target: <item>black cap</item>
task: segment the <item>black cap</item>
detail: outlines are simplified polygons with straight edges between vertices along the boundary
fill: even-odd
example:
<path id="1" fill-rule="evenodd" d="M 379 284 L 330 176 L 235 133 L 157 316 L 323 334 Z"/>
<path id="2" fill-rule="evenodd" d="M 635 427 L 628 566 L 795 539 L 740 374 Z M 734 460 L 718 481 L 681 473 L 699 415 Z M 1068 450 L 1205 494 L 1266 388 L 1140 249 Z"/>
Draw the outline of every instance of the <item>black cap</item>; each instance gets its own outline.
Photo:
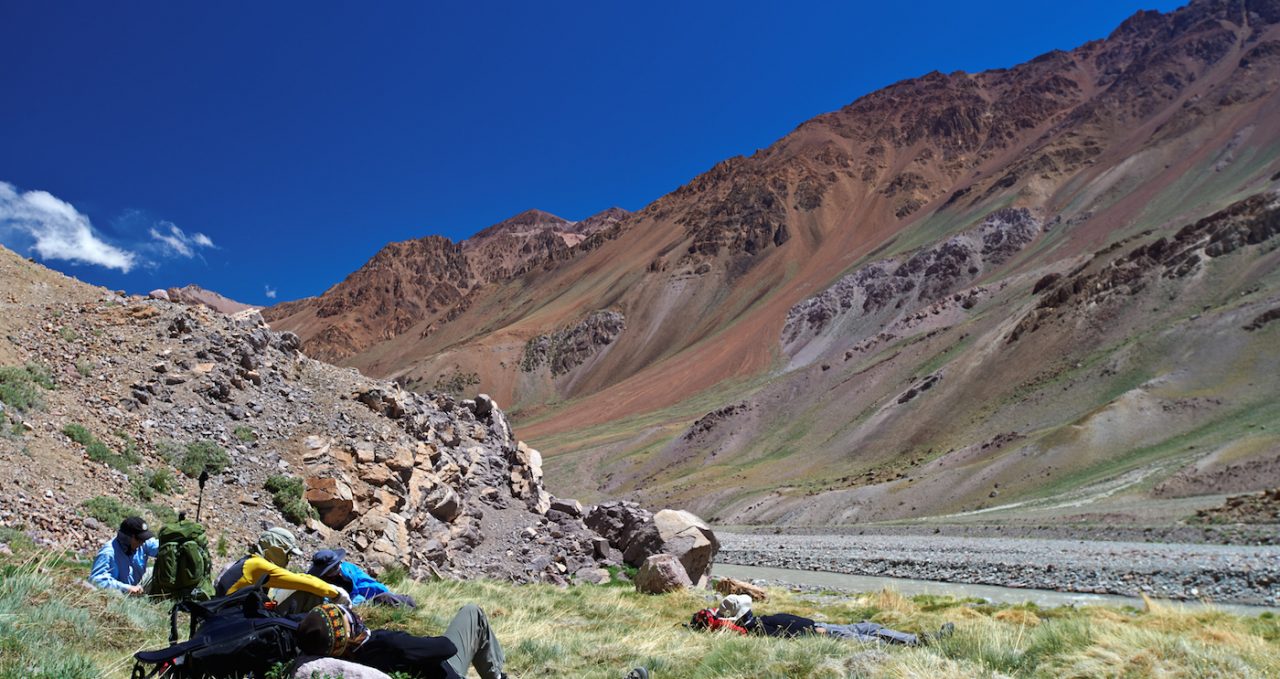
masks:
<path id="1" fill-rule="evenodd" d="M 124 519 L 119 527 L 119 532 L 127 536 L 144 540 L 148 540 L 154 537 L 154 533 L 148 529 L 146 522 L 140 517 L 135 516 Z"/>
<path id="2" fill-rule="evenodd" d="M 346 554 L 345 550 L 340 548 L 329 550 L 321 550 L 313 556 L 311 568 L 307 571 L 309 575 L 317 576 L 321 576 L 338 566 Z"/>

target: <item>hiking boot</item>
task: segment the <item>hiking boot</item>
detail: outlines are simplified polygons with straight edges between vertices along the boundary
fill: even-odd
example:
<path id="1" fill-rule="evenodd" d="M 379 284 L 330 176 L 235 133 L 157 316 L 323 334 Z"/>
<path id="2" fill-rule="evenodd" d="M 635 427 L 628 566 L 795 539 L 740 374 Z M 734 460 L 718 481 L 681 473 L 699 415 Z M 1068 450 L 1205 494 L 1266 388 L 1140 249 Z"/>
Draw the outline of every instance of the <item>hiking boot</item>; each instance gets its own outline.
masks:
<path id="1" fill-rule="evenodd" d="M 646 668 L 642 667 L 637 667 L 629 671 L 625 677 L 625 679 L 650 679 L 650 674 Z"/>

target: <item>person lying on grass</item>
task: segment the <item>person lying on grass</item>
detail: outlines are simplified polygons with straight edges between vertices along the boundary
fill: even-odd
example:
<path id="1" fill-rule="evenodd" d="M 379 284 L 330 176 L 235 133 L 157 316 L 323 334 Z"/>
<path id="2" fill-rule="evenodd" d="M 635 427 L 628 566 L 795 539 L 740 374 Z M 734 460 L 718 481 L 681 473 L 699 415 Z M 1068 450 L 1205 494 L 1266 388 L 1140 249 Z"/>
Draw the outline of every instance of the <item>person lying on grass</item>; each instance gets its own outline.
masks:
<path id="1" fill-rule="evenodd" d="M 372 577 L 359 566 L 345 559 L 346 551 L 339 548 L 322 550 L 314 554 L 308 574 L 319 578 L 332 585 L 346 590 L 349 594 L 353 605 L 365 603 L 414 608 L 417 604 L 410 596 L 391 593 L 388 587 Z"/>
<path id="2" fill-rule="evenodd" d="M 481 679 L 508 679 L 503 671 L 505 660 L 504 652 L 483 611 L 473 604 L 463 606 L 450 623 L 442 636 L 424 637 L 393 630 L 370 630 L 356 613 L 345 605 L 323 604 L 311 610 L 297 627 L 296 638 L 302 655 L 295 664 L 292 677 L 306 679 L 316 672 L 321 676 L 348 679 L 381 679 L 381 675 L 364 673 L 365 668 L 373 668 L 383 673 L 401 672 L 420 679 L 461 679 L 467 675 L 468 667 L 474 666 Z M 336 658 L 346 663 L 329 662 Z"/>
<path id="3" fill-rule="evenodd" d="M 863 621 L 848 625 L 827 623 L 787 613 L 757 616 L 751 610 L 752 598 L 746 594 L 726 595 L 717 609 L 703 609 L 694 614 L 689 627 L 696 629 L 713 631 L 723 629 L 744 635 L 749 634 L 788 638 L 808 634 L 827 635 L 838 638 L 867 642 L 899 644 L 912 646 L 929 644 L 933 641 L 950 635 L 954 629 L 953 623 L 946 623 L 939 632 L 933 635 L 918 635 L 893 630 L 873 622 Z"/>

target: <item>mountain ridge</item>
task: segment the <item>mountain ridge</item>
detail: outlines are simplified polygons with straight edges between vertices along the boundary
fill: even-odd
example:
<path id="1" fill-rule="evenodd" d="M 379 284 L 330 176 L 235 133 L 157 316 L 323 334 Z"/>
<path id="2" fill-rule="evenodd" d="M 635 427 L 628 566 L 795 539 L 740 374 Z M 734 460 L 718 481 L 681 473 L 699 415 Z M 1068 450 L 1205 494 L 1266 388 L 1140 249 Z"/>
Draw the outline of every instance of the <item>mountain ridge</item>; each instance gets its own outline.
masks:
<path id="1" fill-rule="evenodd" d="M 1024 314 L 1037 281 L 1111 256 L 1098 254 L 1117 242 L 1142 244 L 1275 186 L 1280 128 L 1277 76 L 1280 71 L 1280 2 L 1206 0 L 1169 13 L 1139 12 L 1106 37 L 1068 51 L 1054 50 L 1015 67 L 974 73 L 931 73 L 888 86 L 805 123 L 753 156 L 729 158 L 572 248 L 530 246 L 519 267 L 506 267 L 450 310 L 396 328 L 390 336 L 348 353 L 341 361 L 375 375 L 421 385 L 475 383 L 513 406 L 516 425 L 550 455 L 575 494 L 630 493 L 639 498 L 695 502 L 694 509 L 747 520 L 750 504 L 730 497 L 783 494 L 782 506 L 798 507 L 833 478 L 863 475 L 891 484 L 875 466 L 935 455 L 942 438 L 971 437 L 943 447 L 966 448 L 1008 433 L 956 424 L 949 430 L 897 422 L 866 371 L 894 372 L 904 384 L 891 398 L 916 390 L 903 404 L 918 409 L 965 392 L 1005 401 L 968 368 L 937 379 L 906 364 L 984 360 L 972 337 L 979 335 L 998 345 Z M 927 253 L 929 258 L 887 309 L 854 338 L 826 334 L 805 353 L 792 356 L 783 335 L 793 309 L 878 259 L 899 267 Z M 794 459 L 794 444 L 778 439 L 792 424 L 780 421 L 722 455 L 734 463 L 708 472 L 690 462 L 706 452 L 679 445 L 683 431 L 707 414 L 780 390 L 792 394 L 783 411 L 802 404 L 835 433 L 824 440 L 791 432 L 818 452 L 824 466 L 758 462 Z M 974 244 L 933 251 L 1005 209 L 1021 210 L 1044 227 L 999 263 L 972 261 Z M 961 502 L 923 502 L 903 513 L 914 517 L 983 503 L 976 485 Z M 838 457 L 847 429 L 881 447 L 868 459 Z M 325 333 L 269 311 L 274 321 L 322 344 Z M 866 403 L 853 420 L 829 412 L 836 397 Z M 1129 322 L 1139 335 L 1169 321 L 1157 314 L 1133 315 Z M 534 346 L 573 360 L 551 364 L 524 360 Z M 1274 287 L 1264 272 L 1250 266 L 1258 291 L 1265 297 Z M 869 366 L 848 367 L 850 352 L 879 356 Z M 1095 408 L 1108 407 L 1105 390 L 1081 397 Z M 1009 379 L 1035 381 L 1031 365 L 1017 368 Z M 952 347 L 939 354 L 913 355 L 944 340 Z M 808 373 L 845 374 L 841 387 Z M 1093 346 L 1106 332 L 1081 337 L 1081 346 Z M 757 407 L 734 411 L 764 422 Z M 617 314 L 617 322 L 591 321 L 601 313 Z M 888 444 L 897 435 L 917 451 Z M 696 494 L 696 482 L 718 490 Z M 1269 254 L 1249 249 L 1249 262 Z M 1070 425 L 1044 421 L 1046 431 Z M 898 281 L 895 270 L 876 277 Z"/>

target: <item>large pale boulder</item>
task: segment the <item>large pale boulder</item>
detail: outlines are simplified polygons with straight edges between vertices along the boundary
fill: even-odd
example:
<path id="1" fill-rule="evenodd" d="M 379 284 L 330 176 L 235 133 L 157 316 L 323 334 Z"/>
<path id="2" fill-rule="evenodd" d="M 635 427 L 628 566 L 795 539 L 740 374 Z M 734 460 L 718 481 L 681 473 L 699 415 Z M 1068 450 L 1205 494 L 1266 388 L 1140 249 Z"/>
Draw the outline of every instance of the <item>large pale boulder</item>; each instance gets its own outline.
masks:
<path id="1" fill-rule="evenodd" d="M 690 579 L 699 587 L 706 587 L 714 559 L 720 548 L 718 540 L 708 524 L 692 513 L 682 510 L 663 509 L 654 515 L 654 523 L 662 543 L 661 551 L 678 556 Z"/>
<path id="2" fill-rule="evenodd" d="M 658 554 L 648 557 L 640 568 L 635 581 L 636 592 L 651 594 L 659 594 L 693 586 L 680 560 L 675 556 L 670 554 Z"/>
<path id="3" fill-rule="evenodd" d="M 305 491 L 304 498 L 319 512 L 321 521 L 328 527 L 340 530 L 356 518 L 354 495 L 350 484 L 341 478 L 312 476 L 305 479 Z"/>

